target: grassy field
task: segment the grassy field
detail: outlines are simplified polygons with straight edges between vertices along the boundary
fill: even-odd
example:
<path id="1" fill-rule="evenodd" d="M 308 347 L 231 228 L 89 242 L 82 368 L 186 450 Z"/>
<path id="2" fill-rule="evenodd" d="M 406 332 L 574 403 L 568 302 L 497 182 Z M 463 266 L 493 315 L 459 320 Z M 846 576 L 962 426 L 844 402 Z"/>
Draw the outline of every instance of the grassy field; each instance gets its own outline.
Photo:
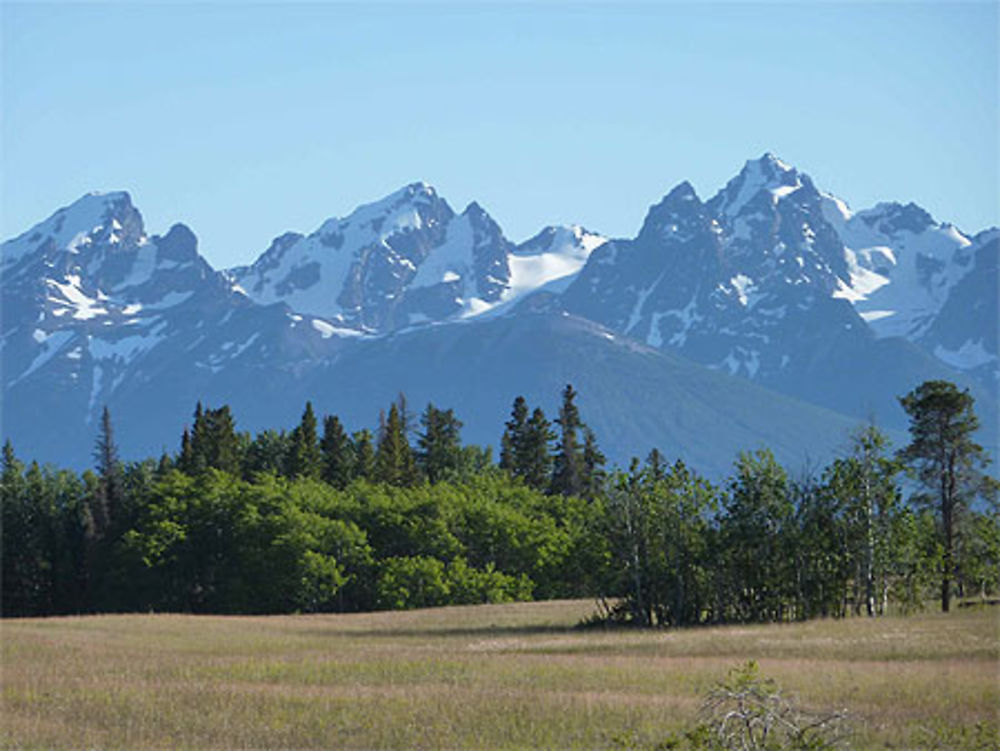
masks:
<path id="1" fill-rule="evenodd" d="M 734 667 L 751 658 L 808 707 L 827 710 L 846 708 L 856 722 L 856 748 L 994 748 L 1000 702 L 1000 643 L 997 610 L 974 609 L 870 621 L 863 619 L 648 633 L 575 629 L 573 624 L 593 612 L 593 603 L 566 601 L 354 615 L 267 617 L 209 617 L 169 615 L 99 616 L 2 622 L 2 743 L 4 748 L 289 748 L 565 748 L 650 747 L 696 720 L 702 694 Z"/>

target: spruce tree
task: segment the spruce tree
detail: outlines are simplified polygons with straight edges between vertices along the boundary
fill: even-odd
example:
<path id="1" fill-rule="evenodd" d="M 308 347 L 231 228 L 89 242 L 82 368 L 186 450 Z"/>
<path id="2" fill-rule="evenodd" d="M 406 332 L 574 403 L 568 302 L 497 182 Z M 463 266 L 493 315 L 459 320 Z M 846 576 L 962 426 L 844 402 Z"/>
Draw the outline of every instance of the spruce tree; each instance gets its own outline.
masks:
<path id="1" fill-rule="evenodd" d="M 646 465 L 654 481 L 664 480 L 666 463 L 662 454 L 655 446 L 646 457 Z"/>
<path id="2" fill-rule="evenodd" d="M 365 428 L 354 433 L 352 437 L 352 447 L 354 458 L 354 477 L 370 480 L 375 479 L 375 452 L 372 433 Z"/>
<path id="3" fill-rule="evenodd" d="M 961 391 L 952 383 L 940 380 L 925 382 L 899 400 L 910 419 L 911 443 L 900 452 L 900 458 L 910 466 L 912 472 L 927 491 L 917 499 L 935 507 L 941 522 L 942 563 L 941 570 L 941 605 L 943 613 L 950 610 L 952 584 L 956 574 L 956 531 L 961 517 L 976 495 L 995 492 L 995 484 L 983 472 L 989 461 L 984 449 L 971 438 L 980 425 L 973 409 L 974 400 L 967 390 Z"/>
<path id="4" fill-rule="evenodd" d="M 524 451 L 528 419 L 528 406 L 523 396 L 517 396 L 513 403 L 510 418 L 505 424 L 505 430 L 501 439 L 501 445 L 500 468 L 505 470 L 514 476 L 523 476 L 524 470 Z"/>
<path id="5" fill-rule="evenodd" d="M 203 471 L 209 466 L 207 456 L 210 437 L 202 403 L 198 400 L 194 414 L 194 419 L 190 435 L 190 462 L 187 471 L 191 474 L 197 474 Z"/>
<path id="6" fill-rule="evenodd" d="M 377 481 L 394 485 L 406 486 L 414 484 L 416 480 L 416 468 L 412 451 L 405 434 L 399 405 L 393 402 L 389 411 L 375 457 L 375 477 Z"/>
<path id="7" fill-rule="evenodd" d="M 204 417 L 205 431 L 206 435 L 205 460 L 206 465 L 227 473 L 235 475 L 239 474 L 240 466 L 239 440 L 235 428 L 235 422 L 228 405 L 224 405 L 216 410 L 206 410 Z"/>
<path id="8" fill-rule="evenodd" d="M 432 484 L 440 482 L 457 472 L 461 459 L 462 446 L 460 440 L 460 431 L 462 424 L 455 416 L 452 409 L 444 410 L 437 409 L 429 403 L 421 418 L 421 423 L 424 427 L 424 432 L 418 436 L 418 446 L 417 459 L 420 468 Z"/>
<path id="9" fill-rule="evenodd" d="M 122 469 L 117 447 L 114 440 L 113 429 L 109 410 L 106 405 L 102 410 L 101 426 L 95 444 L 94 455 L 95 467 L 99 480 L 97 491 L 93 500 L 93 511 L 99 537 L 104 537 L 121 516 L 123 496 L 122 487 Z"/>
<path id="10" fill-rule="evenodd" d="M 551 481 L 552 457 L 550 449 L 550 443 L 555 437 L 549 422 L 541 408 L 535 408 L 525 430 L 525 439 L 523 447 L 523 461 L 521 475 L 527 485 L 538 490 L 547 490 Z"/>
<path id="11" fill-rule="evenodd" d="M 317 421 L 311 402 L 307 401 L 300 423 L 293 431 L 287 472 L 290 478 L 319 478 L 323 467 L 322 456 L 318 441 L 317 426 Z"/>
<path id="12" fill-rule="evenodd" d="M 343 489 L 349 484 L 353 476 L 354 455 L 350 440 L 338 417 L 334 416 L 325 416 L 323 437 L 320 443 L 320 449 L 322 456 L 322 474 L 324 481 L 338 488 Z"/>
<path id="13" fill-rule="evenodd" d="M 606 458 L 597 446 L 596 436 L 590 428 L 584 428 L 583 462 L 583 484 L 581 493 L 583 497 L 591 500 L 599 496 L 603 491 L 606 475 L 604 468 Z"/>
<path id="14" fill-rule="evenodd" d="M 563 391 L 559 417 L 556 422 L 560 427 L 560 441 L 556 448 L 553 465 L 552 492 L 565 495 L 580 495 L 584 489 L 584 466 L 583 453 L 578 434 L 583 427 L 579 412 L 574 400 L 577 395 L 572 386 L 568 383 Z"/>

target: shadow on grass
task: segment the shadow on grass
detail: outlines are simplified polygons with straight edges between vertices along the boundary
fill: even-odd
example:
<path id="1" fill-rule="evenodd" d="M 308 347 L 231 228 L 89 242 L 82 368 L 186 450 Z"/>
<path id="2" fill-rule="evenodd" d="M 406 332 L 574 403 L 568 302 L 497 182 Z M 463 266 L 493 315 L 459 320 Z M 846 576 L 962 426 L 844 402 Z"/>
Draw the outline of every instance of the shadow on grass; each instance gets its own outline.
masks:
<path id="1" fill-rule="evenodd" d="M 568 634 L 580 633 L 581 629 L 577 626 L 528 624 L 524 625 L 507 625 L 485 624 L 480 626 L 461 625 L 418 628 L 409 627 L 405 628 L 389 627 L 382 629 L 311 629 L 305 632 L 309 636 L 324 637 L 375 639 L 417 638 L 444 639 L 459 637 L 478 638 L 493 636 L 526 636 Z"/>

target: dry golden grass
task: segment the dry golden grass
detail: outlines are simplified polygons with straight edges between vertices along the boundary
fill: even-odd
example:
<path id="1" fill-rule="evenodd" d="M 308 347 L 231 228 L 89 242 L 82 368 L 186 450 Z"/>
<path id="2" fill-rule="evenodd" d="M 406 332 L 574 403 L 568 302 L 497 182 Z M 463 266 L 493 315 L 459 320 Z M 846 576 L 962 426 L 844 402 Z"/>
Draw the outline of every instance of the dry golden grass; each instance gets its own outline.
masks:
<path id="1" fill-rule="evenodd" d="M 695 721 L 703 693 L 733 667 L 751 658 L 810 708 L 848 710 L 856 722 L 858 748 L 974 747 L 974 738 L 995 737 L 1000 696 L 998 614 L 985 609 L 897 618 L 655 632 L 583 630 L 572 627 L 594 609 L 591 602 L 566 601 L 354 615 L 267 617 L 207 617 L 168 615 L 103 616 L 2 622 L 2 745 L 7 748 L 292 748 L 608 748 L 624 739 L 651 745 Z"/>

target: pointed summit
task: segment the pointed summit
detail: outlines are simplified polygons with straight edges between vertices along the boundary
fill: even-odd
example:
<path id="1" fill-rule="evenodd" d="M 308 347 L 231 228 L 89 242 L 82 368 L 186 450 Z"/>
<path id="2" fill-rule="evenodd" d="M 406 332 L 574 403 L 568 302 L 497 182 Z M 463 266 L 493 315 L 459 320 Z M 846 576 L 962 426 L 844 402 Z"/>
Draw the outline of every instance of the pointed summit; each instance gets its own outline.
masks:
<path id="1" fill-rule="evenodd" d="M 725 187 L 708 202 L 709 208 L 713 213 L 733 217 L 739 214 L 763 192 L 769 192 L 772 203 L 793 192 L 802 186 L 807 177 L 771 153 L 767 152 L 755 160 L 748 160 L 738 175 L 729 181 Z"/>
<path id="2" fill-rule="evenodd" d="M 142 217 L 126 191 L 95 192 L 84 195 L 72 203 L 59 209 L 50 216 L 19 236 L 2 244 L 2 265 L 9 268 L 35 252 L 78 254 L 94 247 L 110 246 L 115 249 L 133 247 L 142 242 L 145 236 Z"/>
<path id="3" fill-rule="evenodd" d="M 692 185 L 687 181 L 683 181 L 672 189 L 661 201 L 650 208 L 644 221 L 639 237 L 648 238 L 653 236 L 663 239 L 670 238 L 683 241 L 703 232 L 708 226 L 703 204 Z"/>

